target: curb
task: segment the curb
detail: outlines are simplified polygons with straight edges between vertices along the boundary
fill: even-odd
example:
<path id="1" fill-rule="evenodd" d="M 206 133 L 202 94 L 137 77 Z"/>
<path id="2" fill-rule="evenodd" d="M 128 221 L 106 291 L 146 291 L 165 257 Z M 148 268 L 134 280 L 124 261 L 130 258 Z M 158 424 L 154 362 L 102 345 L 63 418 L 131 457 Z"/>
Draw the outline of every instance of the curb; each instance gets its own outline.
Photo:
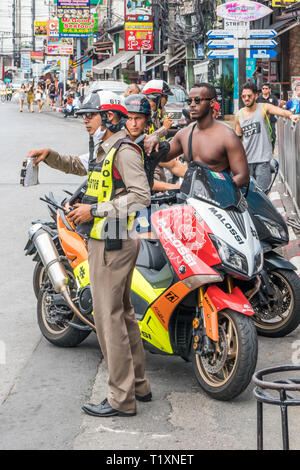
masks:
<path id="1" fill-rule="evenodd" d="M 284 246 L 282 250 L 284 257 L 290 261 L 290 262 L 296 266 L 296 271 L 299 277 L 300 275 L 300 241 L 297 236 L 293 228 L 288 224 L 289 240 L 288 245 Z M 286 210 L 279 191 L 277 186 L 279 184 L 275 182 L 274 186 L 269 196 L 270 199 L 279 213 L 280 213 L 286 222 L 288 222 L 288 218 Z"/>

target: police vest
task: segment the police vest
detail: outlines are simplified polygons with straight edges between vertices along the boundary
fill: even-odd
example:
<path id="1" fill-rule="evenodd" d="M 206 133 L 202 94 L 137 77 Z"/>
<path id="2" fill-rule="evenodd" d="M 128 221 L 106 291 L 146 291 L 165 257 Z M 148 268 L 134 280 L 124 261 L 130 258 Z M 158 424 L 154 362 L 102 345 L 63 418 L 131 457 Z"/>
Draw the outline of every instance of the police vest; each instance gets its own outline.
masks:
<path id="1" fill-rule="evenodd" d="M 157 118 L 156 123 L 153 119 L 150 125 L 148 126 L 147 130 L 147 134 L 149 135 L 153 133 L 157 130 L 162 126 L 162 110 L 160 109 L 158 109 L 157 114 Z M 161 141 L 165 140 L 165 137 L 162 137 L 158 139 Z"/>
<path id="2" fill-rule="evenodd" d="M 86 192 L 82 200 L 82 204 L 97 204 L 110 201 L 114 199 L 116 189 L 125 188 L 125 185 L 120 175 L 113 166 L 114 158 L 118 150 L 123 143 L 130 144 L 141 153 L 142 152 L 139 146 L 135 144 L 127 138 L 122 138 L 116 142 L 101 162 L 97 162 L 96 159 L 89 161 L 88 175 L 88 179 Z M 95 239 L 102 240 L 107 237 L 107 217 L 95 217 L 93 220 L 78 227 L 78 232 L 89 236 Z M 127 216 L 127 230 L 130 230 L 133 224 L 135 215 L 134 213 Z"/>

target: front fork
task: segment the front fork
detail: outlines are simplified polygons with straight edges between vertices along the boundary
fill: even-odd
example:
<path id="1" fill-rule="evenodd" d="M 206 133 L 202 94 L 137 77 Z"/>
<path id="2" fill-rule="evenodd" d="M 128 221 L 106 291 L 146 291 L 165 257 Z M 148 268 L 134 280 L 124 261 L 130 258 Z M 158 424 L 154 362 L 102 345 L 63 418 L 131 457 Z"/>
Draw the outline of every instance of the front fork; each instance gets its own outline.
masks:
<path id="1" fill-rule="evenodd" d="M 198 304 L 196 310 L 196 315 L 193 321 L 193 348 L 199 355 L 204 356 L 215 353 L 215 346 L 219 340 L 219 336 L 218 313 L 219 307 L 215 307 L 210 300 L 205 291 L 203 286 L 198 289 Z M 232 294 L 233 287 L 232 278 L 227 274 L 226 281 L 228 294 Z"/>

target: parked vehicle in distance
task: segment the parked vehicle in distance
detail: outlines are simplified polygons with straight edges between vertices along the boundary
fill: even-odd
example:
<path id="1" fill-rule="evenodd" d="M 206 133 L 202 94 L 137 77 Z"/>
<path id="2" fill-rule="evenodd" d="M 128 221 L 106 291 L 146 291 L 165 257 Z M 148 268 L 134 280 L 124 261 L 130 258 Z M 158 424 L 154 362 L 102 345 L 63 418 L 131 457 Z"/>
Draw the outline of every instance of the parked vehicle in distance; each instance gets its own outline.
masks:
<path id="1" fill-rule="evenodd" d="M 105 90 L 113 92 L 117 94 L 117 95 L 121 95 L 124 93 L 128 86 L 128 84 L 120 81 L 114 80 L 99 80 L 91 82 L 90 81 L 90 85 L 87 91 L 88 94 L 94 90 Z"/>
<path id="2" fill-rule="evenodd" d="M 170 134 L 173 135 L 176 133 L 181 126 L 179 122 L 185 119 L 185 118 L 181 110 L 186 107 L 186 100 L 188 97 L 186 90 L 182 87 L 173 85 L 174 86 L 170 86 L 173 95 L 168 96 L 168 101 L 165 108 L 167 114 L 172 114 L 173 125 L 170 131 Z"/>

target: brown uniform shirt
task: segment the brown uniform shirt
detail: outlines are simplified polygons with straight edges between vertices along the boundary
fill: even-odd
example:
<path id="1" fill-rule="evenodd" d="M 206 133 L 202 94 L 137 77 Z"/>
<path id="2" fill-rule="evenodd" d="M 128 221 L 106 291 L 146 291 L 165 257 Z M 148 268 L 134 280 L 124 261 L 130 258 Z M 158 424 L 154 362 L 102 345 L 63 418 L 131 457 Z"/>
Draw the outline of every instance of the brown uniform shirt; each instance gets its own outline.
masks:
<path id="1" fill-rule="evenodd" d="M 149 206 L 151 199 L 151 194 L 143 163 L 142 156 L 131 144 L 122 144 L 114 158 L 114 167 L 119 173 L 126 188 L 117 189 L 114 199 L 109 202 L 105 202 L 98 204 L 97 212 L 99 217 L 103 217 L 105 213 L 114 211 L 114 216 L 118 217 L 120 208 L 122 206 L 122 216 L 126 208 L 128 213 L 133 212 L 132 207 L 137 205 L 143 207 Z M 50 167 L 58 169 L 66 173 L 70 173 L 82 176 L 88 174 L 80 158 L 76 156 L 62 155 L 54 151 L 50 151 L 45 161 Z M 126 137 L 126 133 L 122 130 L 114 134 L 108 139 L 101 142 L 98 148 L 97 161 L 102 161 L 116 142 L 121 139 Z"/>

